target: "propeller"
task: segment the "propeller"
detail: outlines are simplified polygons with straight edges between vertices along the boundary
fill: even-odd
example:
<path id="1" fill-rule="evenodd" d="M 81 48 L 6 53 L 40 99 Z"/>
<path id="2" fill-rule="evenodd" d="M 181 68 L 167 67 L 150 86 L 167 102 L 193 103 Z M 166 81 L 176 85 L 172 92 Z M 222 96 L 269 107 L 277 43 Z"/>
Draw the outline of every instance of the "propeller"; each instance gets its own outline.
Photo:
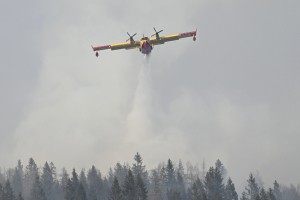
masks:
<path id="1" fill-rule="evenodd" d="M 160 33 L 164 30 L 157 31 L 153 26 L 153 28 L 155 32 L 155 34 L 151 35 L 151 37 L 156 36 L 157 39 L 160 37 L 159 34 Z"/>
<path id="2" fill-rule="evenodd" d="M 129 39 L 132 43 L 134 41 L 133 37 L 138 33 L 136 33 L 133 35 L 131 36 L 127 31 L 127 33 L 129 37 L 130 38 L 125 41 L 129 41 Z"/>

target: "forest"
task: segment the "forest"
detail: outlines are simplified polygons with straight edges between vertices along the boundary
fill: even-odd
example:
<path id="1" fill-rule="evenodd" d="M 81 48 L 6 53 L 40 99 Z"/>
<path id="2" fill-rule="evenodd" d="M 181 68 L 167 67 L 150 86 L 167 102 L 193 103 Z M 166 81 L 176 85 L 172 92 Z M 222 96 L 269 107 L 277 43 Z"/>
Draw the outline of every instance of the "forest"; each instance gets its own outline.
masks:
<path id="1" fill-rule="evenodd" d="M 205 170 L 204 164 L 202 170 L 188 162 L 184 166 L 181 160 L 176 163 L 170 159 L 165 162 L 160 163 L 155 169 L 147 170 L 141 155 L 137 152 L 133 158 L 133 164 L 123 163 L 125 164 L 117 163 L 114 167 L 110 168 L 108 173 L 104 175 L 94 166 L 87 170 L 83 169 L 77 172 L 75 168 L 69 173 L 64 167 L 61 172 L 57 172 L 55 165 L 51 162 L 47 162 L 40 168 L 32 157 L 29 159 L 28 164 L 24 167 L 20 159 L 14 168 L 5 169 L 0 171 L 0 200 L 300 200 L 300 185 L 296 186 L 292 185 L 288 186 L 283 185 L 274 180 L 273 186 L 269 188 L 265 188 L 255 177 L 250 171 L 249 176 L 245 178 L 247 184 L 242 193 L 238 195 L 233 181 L 227 173 L 227 170 L 220 160 L 216 160 L 215 165 Z"/>

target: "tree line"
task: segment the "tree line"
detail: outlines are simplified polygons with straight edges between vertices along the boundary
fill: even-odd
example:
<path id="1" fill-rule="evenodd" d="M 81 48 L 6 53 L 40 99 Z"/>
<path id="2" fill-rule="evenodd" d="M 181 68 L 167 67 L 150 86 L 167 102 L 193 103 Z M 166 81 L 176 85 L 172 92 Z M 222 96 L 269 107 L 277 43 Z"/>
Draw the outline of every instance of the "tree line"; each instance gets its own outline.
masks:
<path id="1" fill-rule="evenodd" d="M 219 159 L 215 163 L 215 165 L 206 170 L 204 163 L 202 171 L 188 162 L 185 169 L 181 160 L 176 164 L 170 159 L 165 163 L 161 163 L 154 169 L 148 171 L 141 156 L 138 152 L 134 157 L 133 165 L 117 163 L 113 168 L 110 168 L 108 174 L 103 176 L 100 171 L 94 166 L 87 170 L 83 169 L 78 173 L 74 168 L 70 174 L 64 167 L 59 175 L 54 164 L 46 162 L 42 168 L 38 168 L 33 158 L 30 158 L 28 163 L 25 168 L 20 160 L 18 162 L 15 168 L 8 169 L 4 171 L 0 171 L 0 200 L 300 200 L 300 186 L 296 187 L 292 185 L 288 187 L 280 185 L 276 180 L 271 188 L 264 188 L 251 172 L 247 180 L 247 185 L 242 193 L 239 197 L 236 191 L 234 182 L 228 175 L 225 167 Z"/>

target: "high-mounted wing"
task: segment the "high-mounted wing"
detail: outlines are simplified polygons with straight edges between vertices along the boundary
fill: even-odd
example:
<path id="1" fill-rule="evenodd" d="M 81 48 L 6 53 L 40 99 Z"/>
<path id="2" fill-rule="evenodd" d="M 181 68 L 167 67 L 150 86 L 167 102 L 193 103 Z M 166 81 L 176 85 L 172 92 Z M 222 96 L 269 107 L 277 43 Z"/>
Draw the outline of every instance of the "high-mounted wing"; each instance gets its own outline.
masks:
<path id="1" fill-rule="evenodd" d="M 126 50 L 136 48 L 140 46 L 140 40 L 136 41 L 132 38 L 138 33 L 133 34 L 135 35 L 130 35 L 127 31 L 127 33 L 129 37 L 129 38 L 126 42 L 122 43 L 120 43 L 109 45 L 100 46 L 94 47 L 92 45 L 93 50 L 96 52 L 96 56 L 99 56 L 98 51 L 103 50 L 109 49 L 113 50 L 126 49 L 128 49 Z"/>
<path id="2" fill-rule="evenodd" d="M 180 38 L 193 37 L 194 42 L 196 39 L 197 30 L 195 31 L 182 33 L 176 34 L 165 36 L 160 37 L 159 35 L 156 35 L 156 37 L 150 38 L 150 43 L 154 45 L 158 45 L 163 44 L 166 42 L 177 40 L 182 39 Z"/>
<path id="3" fill-rule="evenodd" d="M 140 46 L 140 41 L 131 41 L 133 42 L 129 41 L 131 42 L 119 43 L 108 45 L 93 47 L 92 46 L 93 50 L 97 53 L 95 54 L 98 55 L 98 51 L 109 49 L 113 50 L 126 49 L 131 49 L 136 48 Z"/>

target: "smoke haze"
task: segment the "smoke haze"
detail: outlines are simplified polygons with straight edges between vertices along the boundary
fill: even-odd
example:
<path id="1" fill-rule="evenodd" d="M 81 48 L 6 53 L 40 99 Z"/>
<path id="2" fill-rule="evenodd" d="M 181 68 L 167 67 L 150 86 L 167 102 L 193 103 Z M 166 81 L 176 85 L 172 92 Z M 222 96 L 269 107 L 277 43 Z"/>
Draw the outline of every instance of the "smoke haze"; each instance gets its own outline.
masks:
<path id="1" fill-rule="evenodd" d="M 298 183 L 300 179 L 298 171 L 300 164 L 298 157 L 299 147 L 300 88 L 299 69 L 300 58 L 299 1 L 292 0 L 282 1 L 225 1 L 219 0 L 207 1 L 153 1 L 149 5 L 139 1 L 88 1 L 77 3 L 70 0 L 45 2 L 31 0 L 26 3 L 2 2 L 0 7 L 3 30 L 0 34 L 1 45 L 0 90 L 1 94 L 0 133 L 0 166 L 14 166 L 18 158 L 25 162 L 32 156 L 38 163 L 52 161 L 59 167 L 89 168 L 93 163 L 104 172 L 117 162 L 132 162 L 133 155 L 138 152 L 142 155 L 147 168 L 155 167 L 160 161 L 170 158 L 175 161 L 182 160 L 201 164 L 203 160 L 210 166 L 218 158 L 224 163 L 236 184 L 241 186 L 251 171 L 259 171 L 266 185 L 270 185 L 275 179 L 284 184 Z M 155 47 L 148 62 L 138 51 L 112 51 L 101 52 L 97 60 L 89 45 L 99 45 L 125 41 L 127 31 L 132 34 L 138 32 L 137 39 L 143 35 L 153 35 L 152 26 L 164 29 L 162 35 L 198 29 L 196 43 L 189 38 Z"/>

